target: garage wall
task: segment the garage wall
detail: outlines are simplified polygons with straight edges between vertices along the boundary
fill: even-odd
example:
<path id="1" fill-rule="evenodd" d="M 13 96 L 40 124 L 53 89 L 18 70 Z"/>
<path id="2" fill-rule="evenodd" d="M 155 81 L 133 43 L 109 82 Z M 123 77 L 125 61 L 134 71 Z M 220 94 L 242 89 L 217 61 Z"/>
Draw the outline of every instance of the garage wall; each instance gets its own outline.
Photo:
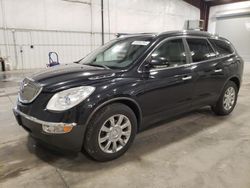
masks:
<path id="1" fill-rule="evenodd" d="M 210 12 L 209 26 L 208 28 L 209 32 L 215 33 L 228 39 L 233 43 L 236 49 L 240 55 L 245 61 L 246 62 L 250 62 L 250 6 L 250 1 L 245 1 L 247 2 L 234 3 L 230 4 L 211 7 Z"/>
<path id="2" fill-rule="evenodd" d="M 242 11 L 250 8 L 250 1 L 245 1 L 247 2 L 241 2 L 228 4 L 224 5 L 214 6 L 210 8 L 209 18 L 208 31 L 212 33 L 215 33 L 216 31 L 216 15 L 220 14 L 224 14 L 229 12 L 233 14 L 236 13 L 240 13 Z"/>
<path id="3" fill-rule="evenodd" d="M 58 52 L 61 63 L 71 62 L 84 56 L 92 50 L 101 45 L 101 11 L 100 0 L 5 0 L 0 0 L 0 55 L 6 59 L 11 65 L 13 69 L 25 69 L 45 67 L 48 60 L 47 56 L 50 51 L 54 51 Z M 163 31 L 183 29 L 185 20 L 190 19 L 199 19 L 200 10 L 192 6 L 181 0 L 104 0 L 105 42 L 114 38 L 114 34 L 120 32 L 159 32 Z"/>

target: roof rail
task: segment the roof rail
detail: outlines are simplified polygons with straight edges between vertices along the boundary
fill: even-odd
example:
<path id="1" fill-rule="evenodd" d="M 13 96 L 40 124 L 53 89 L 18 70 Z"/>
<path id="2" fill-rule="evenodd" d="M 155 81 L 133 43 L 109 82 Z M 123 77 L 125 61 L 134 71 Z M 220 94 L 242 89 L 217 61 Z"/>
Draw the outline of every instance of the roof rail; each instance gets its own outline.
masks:
<path id="1" fill-rule="evenodd" d="M 152 37 L 159 36 L 165 36 L 169 37 L 170 36 L 187 35 L 199 36 L 208 37 L 219 37 L 218 34 L 214 34 L 207 32 L 203 31 L 191 30 L 177 30 L 173 31 L 167 31 L 159 33 L 118 33 L 114 35 L 118 38 L 128 37 L 139 36 L 154 36 Z"/>
<path id="2" fill-rule="evenodd" d="M 205 31 L 191 30 L 178 30 L 174 31 L 168 31 L 160 33 L 159 36 L 164 35 L 175 35 L 180 34 L 180 35 L 184 34 L 188 35 L 203 36 L 210 37 L 208 36 L 212 36 L 214 35 L 210 33 Z"/>
<path id="3" fill-rule="evenodd" d="M 117 33 L 114 35 L 118 38 L 121 37 L 132 36 L 145 35 L 156 35 L 156 33 Z"/>

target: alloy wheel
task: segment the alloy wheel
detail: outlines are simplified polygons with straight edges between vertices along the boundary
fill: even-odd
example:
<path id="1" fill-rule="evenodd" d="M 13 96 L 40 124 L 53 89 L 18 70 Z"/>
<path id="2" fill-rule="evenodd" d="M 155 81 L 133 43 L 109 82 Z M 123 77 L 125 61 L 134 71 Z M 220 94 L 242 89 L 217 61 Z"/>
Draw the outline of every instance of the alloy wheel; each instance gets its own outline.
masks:
<path id="1" fill-rule="evenodd" d="M 235 89 L 233 87 L 229 87 L 225 92 L 223 99 L 223 106 L 225 110 L 229 111 L 233 106 L 235 102 L 235 98 L 236 94 Z"/>
<path id="2" fill-rule="evenodd" d="M 118 114 L 110 117 L 104 122 L 99 132 L 98 141 L 100 147 L 103 152 L 108 153 L 115 153 L 121 150 L 127 143 L 128 142 L 131 135 L 131 123 L 129 119 L 129 118 L 124 115 L 120 114 Z"/>

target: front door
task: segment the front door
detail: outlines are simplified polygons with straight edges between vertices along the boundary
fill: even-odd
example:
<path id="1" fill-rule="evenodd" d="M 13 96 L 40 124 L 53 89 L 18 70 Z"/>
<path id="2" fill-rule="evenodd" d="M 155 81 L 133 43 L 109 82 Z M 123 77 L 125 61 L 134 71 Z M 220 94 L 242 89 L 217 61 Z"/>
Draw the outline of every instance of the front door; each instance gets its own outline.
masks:
<path id="1" fill-rule="evenodd" d="M 144 118 L 147 122 L 151 120 L 158 121 L 174 114 L 180 113 L 187 110 L 191 105 L 192 93 L 193 89 L 192 70 L 192 66 L 188 64 L 187 52 L 183 42 L 183 38 L 177 38 L 173 39 L 168 39 L 160 43 L 150 55 L 147 59 L 145 65 L 148 68 L 144 68 L 143 75 L 145 78 L 145 91 L 141 98 L 142 102 L 141 104 Z M 150 61 L 158 60 L 164 60 L 162 65 L 153 66 L 153 62 L 150 66 Z"/>

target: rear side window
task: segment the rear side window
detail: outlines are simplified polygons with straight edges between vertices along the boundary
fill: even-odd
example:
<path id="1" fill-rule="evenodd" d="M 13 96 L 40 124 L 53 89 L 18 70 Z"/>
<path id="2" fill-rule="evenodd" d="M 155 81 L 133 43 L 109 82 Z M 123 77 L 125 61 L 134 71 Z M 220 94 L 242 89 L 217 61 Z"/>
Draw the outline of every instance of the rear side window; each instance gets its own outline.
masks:
<path id="1" fill-rule="evenodd" d="M 188 38 L 187 37 L 187 42 L 189 46 L 191 55 L 193 62 L 198 62 L 208 60 L 216 56 L 212 48 L 206 39 Z"/>
<path id="2" fill-rule="evenodd" d="M 220 40 L 213 39 L 209 39 L 209 40 L 213 46 L 217 53 L 217 54 L 222 55 L 228 55 L 233 53 L 234 51 L 230 44 L 227 43 L 227 42 Z"/>

